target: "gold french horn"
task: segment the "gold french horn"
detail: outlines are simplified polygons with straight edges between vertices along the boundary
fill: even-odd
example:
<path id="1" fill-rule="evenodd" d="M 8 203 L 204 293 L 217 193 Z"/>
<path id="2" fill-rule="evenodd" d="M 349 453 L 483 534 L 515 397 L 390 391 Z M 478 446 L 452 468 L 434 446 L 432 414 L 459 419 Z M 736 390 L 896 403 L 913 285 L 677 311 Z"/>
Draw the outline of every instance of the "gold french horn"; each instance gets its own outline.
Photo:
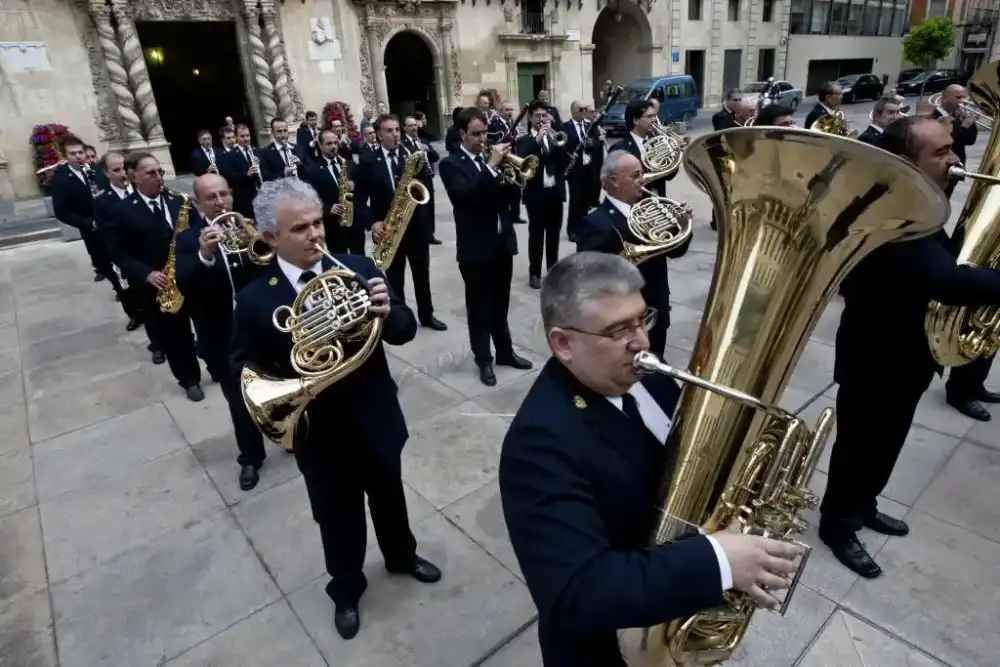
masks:
<path id="1" fill-rule="evenodd" d="M 208 227 L 217 231 L 220 236 L 219 246 L 224 255 L 246 255 L 253 263 L 263 266 L 270 263 L 274 255 L 273 251 L 261 253 L 257 251 L 257 246 L 261 242 L 253 223 L 241 214 L 235 211 L 229 211 L 221 214 L 209 221 Z"/>

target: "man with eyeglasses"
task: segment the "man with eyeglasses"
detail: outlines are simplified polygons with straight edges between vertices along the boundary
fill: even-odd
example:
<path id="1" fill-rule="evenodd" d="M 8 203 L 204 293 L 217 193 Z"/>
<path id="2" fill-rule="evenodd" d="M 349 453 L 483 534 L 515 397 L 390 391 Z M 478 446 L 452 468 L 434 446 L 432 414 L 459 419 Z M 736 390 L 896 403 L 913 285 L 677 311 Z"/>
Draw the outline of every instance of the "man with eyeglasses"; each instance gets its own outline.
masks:
<path id="1" fill-rule="evenodd" d="M 797 567 L 798 547 L 788 543 L 726 531 L 704 536 L 693 529 L 667 544 L 650 546 L 650 535 L 658 516 L 655 505 L 667 463 L 674 451 L 668 436 L 680 389 L 671 378 L 661 375 L 644 376 L 631 365 L 636 354 L 649 348 L 646 328 L 656 316 L 642 298 L 643 277 L 636 267 L 614 254 L 583 252 L 561 259 L 545 277 L 541 292 L 541 316 L 552 357 L 543 368 L 518 411 L 503 443 L 499 472 L 501 500 L 511 543 L 539 614 L 538 633 L 544 667 L 625 667 L 616 631 L 652 626 L 721 604 L 725 590 L 745 591 L 766 608 L 776 603 L 767 590 L 787 588 L 787 576 Z"/>
<path id="2" fill-rule="evenodd" d="M 618 255 L 623 251 L 623 240 L 634 244 L 643 243 L 630 230 L 628 220 L 632 207 L 644 197 L 641 185 L 643 171 L 641 162 L 629 152 L 613 151 L 607 157 L 602 167 L 601 178 L 606 197 L 599 207 L 583 218 L 580 224 L 577 242 L 577 251 L 598 251 Z M 646 302 L 659 310 L 661 316 L 649 332 L 649 346 L 651 351 L 660 356 L 664 354 L 666 343 L 666 333 L 669 326 L 670 294 L 667 259 L 683 256 L 691 245 L 689 241 L 666 255 L 650 258 L 638 265 L 639 270 L 644 279 L 642 295 Z"/>

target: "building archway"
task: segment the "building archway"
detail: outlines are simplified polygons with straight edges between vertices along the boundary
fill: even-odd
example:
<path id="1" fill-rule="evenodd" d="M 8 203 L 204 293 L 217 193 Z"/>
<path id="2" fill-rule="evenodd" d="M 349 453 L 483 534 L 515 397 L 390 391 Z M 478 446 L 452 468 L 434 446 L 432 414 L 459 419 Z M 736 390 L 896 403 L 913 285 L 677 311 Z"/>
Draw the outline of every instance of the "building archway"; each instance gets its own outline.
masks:
<path id="1" fill-rule="evenodd" d="M 405 30 L 396 34 L 387 42 L 384 53 L 386 88 L 390 110 L 402 118 L 417 111 L 423 111 L 427 117 L 427 127 L 434 129 L 441 127 L 440 122 L 438 84 L 436 77 L 435 57 L 432 48 L 422 36 L 412 31 Z"/>
<path id="2" fill-rule="evenodd" d="M 629 0 L 620 0 L 613 6 L 605 6 L 595 22 L 592 34 L 594 49 L 592 56 L 593 94 L 596 104 L 601 104 L 600 93 L 608 81 L 617 86 L 626 86 L 635 79 L 653 76 L 651 65 L 652 30 L 646 14 L 634 3 Z"/>

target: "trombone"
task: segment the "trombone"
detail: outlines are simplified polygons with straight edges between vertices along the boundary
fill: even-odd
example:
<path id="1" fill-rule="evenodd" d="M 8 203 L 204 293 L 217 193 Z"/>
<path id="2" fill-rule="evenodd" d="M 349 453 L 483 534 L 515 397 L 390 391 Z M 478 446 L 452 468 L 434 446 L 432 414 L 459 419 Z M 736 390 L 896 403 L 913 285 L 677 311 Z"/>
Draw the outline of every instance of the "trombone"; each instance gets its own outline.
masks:
<path id="1" fill-rule="evenodd" d="M 968 117 L 972 117 L 976 125 L 985 130 L 992 130 L 993 124 L 993 118 L 984 113 L 975 105 L 967 101 L 963 101 L 960 107 L 959 116 L 959 120 L 963 120 Z M 943 93 L 937 93 L 928 97 L 928 103 L 935 107 L 938 107 Z"/>

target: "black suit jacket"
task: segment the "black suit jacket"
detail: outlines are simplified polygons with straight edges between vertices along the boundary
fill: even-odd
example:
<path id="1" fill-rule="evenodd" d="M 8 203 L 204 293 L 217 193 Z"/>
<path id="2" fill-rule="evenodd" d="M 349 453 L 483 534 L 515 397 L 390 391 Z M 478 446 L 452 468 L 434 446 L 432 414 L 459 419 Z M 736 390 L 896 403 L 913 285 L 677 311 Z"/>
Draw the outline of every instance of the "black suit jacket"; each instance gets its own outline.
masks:
<path id="1" fill-rule="evenodd" d="M 308 431 L 322 437 L 306 439 L 305 444 L 298 438 L 295 446 L 351 447 L 357 443 L 335 441 L 338 433 L 357 433 L 385 460 L 396 462 L 408 436 L 405 420 L 397 398 L 398 387 L 390 375 L 383 344 L 402 345 L 415 338 L 417 323 L 411 310 L 390 289 L 390 312 L 385 318 L 381 340 L 369 358 L 356 370 L 320 394 L 306 410 L 313 415 Z M 275 259 L 260 276 L 238 293 L 236 302 L 231 360 L 233 372 L 238 376 L 244 365 L 282 379 L 297 377 L 290 365 L 292 342 L 290 336 L 277 330 L 272 323 L 273 312 L 280 306 L 292 304 L 297 294 Z M 360 255 L 335 255 L 338 260 L 366 280 L 385 277 L 370 258 Z M 332 268 L 329 259 L 323 258 L 324 269 Z M 357 348 L 347 345 L 345 350 L 349 355 Z"/>
<path id="2" fill-rule="evenodd" d="M 881 139 L 882 132 L 876 129 L 870 124 L 857 138 L 857 140 L 870 145 L 879 146 Z"/>
<path id="3" fill-rule="evenodd" d="M 99 197 L 93 198 L 94 218 L 95 225 L 98 231 L 107 234 L 113 223 L 113 218 L 116 214 L 118 209 L 122 203 L 128 201 L 128 196 L 122 198 L 113 190 L 109 187 L 101 190 Z"/>
<path id="4" fill-rule="evenodd" d="M 584 138 L 593 133 L 592 144 L 589 148 L 584 148 L 578 155 L 572 170 L 568 176 L 570 179 L 577 178 L 588 178 L 594 168 L 602 162 L 606 145 L 598 140 L 596 129 L 591 133 L 592 123 L 584 120 L 583 125 Z M 575 122 L 571 120 L 564 123 L 561 129 L 567 136 L 567 142 L 564 148 L 568 156 L 572 156 L 581 142 L 581 138 Z M 583 163 L 583 153 L 589 154 L 591 162 L 585 167 Z"/>
<path id="5" fill-rule="evenodd" d="M 166 265 L 170 246 L 178 220 L 182 202 L 182 196 L 164 191 L 161 197 L 170 215 L 171 225 L 155 217 L 150 208 L 137 192 L 118 204 L 110 221 L 108 239 L 112 259 L 133 285 L 143 285 L 151 271 L 162 271 Z M 196 214 L 192 205 L 190 209 L 189 224 Z"/>
<path id="6" fill-rule="evenodd" d="M 317 144 L 320 130 L 316 128 L 314 137 L 312 130 L 307 125 L 303 124 L 296 129 L 296 136 L 295 149 L 297 157 L 301 160 L 304 165 L 318 158 L 319 154 L 318 146 L 310 144 L 315 140 Z"/>
<path id="7" fill-rule="evenodd" d="M 631 154 L 642 162 L 642 152 L 630 133 L 622 140 L 612 146 L 608 151 L 625 150 Z M 680 169 L 671 174 L 650 184 L 648 188 L 659 196 L 665 196 L 666 189 L 665 182 L 675 178 Z"/>
<path id="8" fill-rule="evenodd" d="M 189 166 L 196 177 L 203 175 L 209 171 L 210 161 L 204 150 L 200 146 L 192 149 L 189 159 Z M 216 164 L 218 169 L 218 164 L 224 154 L 222 149 L 213 146 L 212 148 Z"/>
<path id="9" fill-rule="evenodd" d="M 440 160 L 440 156 L 431 144 L 422 139 L 415 141 L 408 136 L 401 136 L 402 146 L 409 152 L 420 151 L 425 143 L 427 147 L 426 155 L 427 169 L 422 171 L 424 185 L 433 193 L 433 178 L 437 164 Z"/>
<path id="10" fill-rule="evenodd" d="M 740 126 L 731 112 L 724 108 L 712 115 L 712 123 L 714 131 L 720 131 L 722 130 Z"/>
<path id="11" fill-rule="evenodd" d="M 257 153 L 260 163 L 261 173 L 264 181 L 266 182 L 280 179 L 285 177 L 285 172 L 286 164 L 285 159 L 275 143 L 264 148 L 260 149 Z M 289 158 L 296 157 L 294 147 L 287 145 Z M 304 161 L 299 158 L 299 167 L 297 172 L 300 176 L 303 169 Z"/>
<path id="12" fill-rule="evenodd" d="M 658 446 L 619 409 L 575 379 L 554 357 L 546 364 L 521 405 L 504 440 L 499 469 L 501 499 L 511 543 L 539 614 L 539 640 L 545 667 L 624 667 L 615 630 L 653 625 L 700 611 L 722 602 L 721 571 L 711 543 L 703 536 L 692 536 L 668 545 L 648 547 L 656 516 L 654 504 L 672 445 Z M 641 382 L 668 416 L 672 415 L 681 391 L 671 378 L 652 374 Z"/>
<path id="13" fill-rule="evenodd" d="M 527 207 L 539 205 L 549 197 L 559 201 L 566 201 L 566 183 L 565 172 L 569 159 L 566 146 L 558 147 L 551 143 L 547 151 L 539 144 L 535 137 L 527 134 L 516 141 L 516 156 L 523 158 L 533 154 L 539 161 L 539 166 L 533 178 L 528 182 L 523 191 L 523 201 Z M 549 188 L 544 188 L 544 175 L 548 167 L 555 179 L 555 185 Z"/>
<path id="14" fill-rule="evenodd" d="M 827 114 L 827 112 L 823 105 L 817 102 L 807 115 L 804 125 L 804 129 L 810 129 L 814 122 L 821 117 Z"/>
<path id="15" fill-rule="evenodd" d="M 963 125 L 955 119 L 952 123 L 952 131 L 951 131 L 953 142 L 952 151 L 964 165 L 966 161 L 966 148 L 976 142 L 978 135 L 978 126 L 974 123 L 968 128 L 961 126 Z M 931 114 L 932 118 L 938 119 L 944 116 L 936 107 Z"/>
<path id="16" fill-rule="evenodd" d="M 336 178 L 332 175 L 326 158 L 322 156 L 304 168 L 303 173 L 303 179 L 312 185 L 319 195 L 322 201 L 323 207 L 324 225 L 329 229 L 332 225 L 340 225 L 340 218 L 330 213 L 331 207 L 340 202 L 340 187 L 345 175 L 341 174 L 338 161 L 334 160 L 333 165 L 333 171 L 337 174 Z M 347 170 L 346 179 L 350 181 L 356 168 L 354 161 L 350 158 L 345 158 L 345 163 Z"/>
<path id="17" fill-rule="evenodd" d="M 618 254 L 623 250 L 622 238 L 631 243 L 638 243 L 637 239 L 628 228 L 627 218 L 606 198 L 599 206 L 583 218 L 577 232 L 577 251 L 594 251 Z M 648 306 L 658 309 L 658 316 L 668 328 L 670 323 L 670 293 L 668 273 L 667 258 L 677 258 L 685 255 L 690 246 L 691 238 L 687 242 L 667 255 L 651 258 L 641 263 L 637 266 L 646 281 L 641 293 Z"/>
<path id="18" fill-rule="evenodd" d="M 487 263 L 493 261 L 502 249 L 514 256 L 518 253 L 517 242 L 505 184 L 502 178 L 495 176 L 485 167 L 481 171 L 464 150 L 457 149 L 439 162 L 440 177 L 451 202 L 456 228 L 457 261 L 461 263 Z M 498 218 L 500 222 L 500 232 L 497 226 Z"/>
<path id="19" fill-rule="evenodd" d="M 248 176 L 247 172 L 251 166 L 250 162 L 245 156 L 242 150 L 233 149 L 223 155 L 219 163 L 220 174 L 225 177 L 231 188 L 234 202 L 233 209 L 248 217 L 253 217 L 253 200 L 256 195 L 260 182 L 256 176 Z"/>
<path id="20" fill-rule="evenodd" d="M 78 177 L 73 173 L 68 165 L 64 163 L 55 169 L 51 186 L 53 210 L 56 218 L 61 222 L 85 232 L 94 229 L 94 195 L 90 188 Z"/>
<path id="21" fill-rule="evenodd" d="M 384 151 L 380 148 L 376 151 L 369 151 L 361 157 L 353 175 L 355 187 L 354 193 L 355 219 L 370 230 L 375 222 L 384 221 L 395 193 L 396 187 L 390 175 Z M 429 208 L 418 204 L 404 236 L 422 242 L 429 242 L 432 235 L 430 223 Z M 426 162 L 417 178 L 425 184 L 429 177 Z M 404 158 L 400 158 L 400 170 L 405 169 Z M 405 156 L 408 152 L 404 147 L 400 149 Z"/>
<path id="22" fill-rule="evenodd" d="M 952 241 L 946 232 L 940 231 L 932 236 L 916 240 L 890 243 L 881 246 L 860 262 L 845 279 L 840 292 L 845 296 L 845 306 L 837 334 L 834 379 L 838 382 L 872 382 L 881 377 L 892 377 L 899 381 L 925 376 L 940 368 L 933 360 L 925 334 L 924 320 L 929 302 L 935 300 L 948 305 L 1000 305 L 1000 272 L 992 269 L 956 264 Z M 877 344 L 889 329 L 894 332 L 892 345 Z"/>

